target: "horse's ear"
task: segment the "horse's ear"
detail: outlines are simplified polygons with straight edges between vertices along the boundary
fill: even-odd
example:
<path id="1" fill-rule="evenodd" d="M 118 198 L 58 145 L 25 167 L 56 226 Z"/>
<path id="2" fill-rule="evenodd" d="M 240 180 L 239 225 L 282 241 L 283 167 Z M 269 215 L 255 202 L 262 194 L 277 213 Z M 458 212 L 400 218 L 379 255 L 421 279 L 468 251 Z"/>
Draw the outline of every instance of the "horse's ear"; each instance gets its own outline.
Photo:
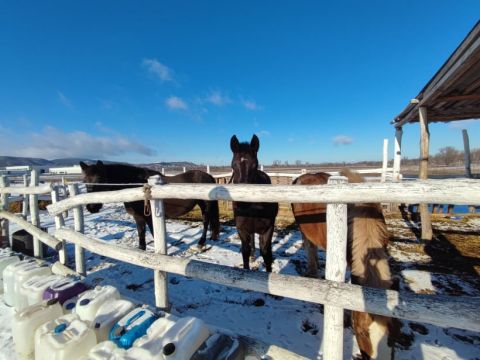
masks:
<path id="1" fill-rule="evenodd" d="M 104 165 L 104 163 L 100 160 L 98 160 L 96 164 L 98 168 L 99 167 L 103 167 Z"/>
<path id="2" fill-rule="evenodd" d="M 259 138 L 254 134 L 252 137 L 250 144 L 251 148 L 256 152 L 258 152 L 259 148 Z"/>
<path id="3" fill-rule="evenodd" d="M 230 146 L 233 153 L 238 152 L 239 146 L 239 142 L 236 136 L 237 135 L 233 135 L 230 141 Z"/>
<path id="4" fill-rule="evenodd" d="M 79 163 L 82 170 L 83 171 L 84 171 L 89 167 L 85 162 L 81 161 L 79 162 L 81 163 Z"/>

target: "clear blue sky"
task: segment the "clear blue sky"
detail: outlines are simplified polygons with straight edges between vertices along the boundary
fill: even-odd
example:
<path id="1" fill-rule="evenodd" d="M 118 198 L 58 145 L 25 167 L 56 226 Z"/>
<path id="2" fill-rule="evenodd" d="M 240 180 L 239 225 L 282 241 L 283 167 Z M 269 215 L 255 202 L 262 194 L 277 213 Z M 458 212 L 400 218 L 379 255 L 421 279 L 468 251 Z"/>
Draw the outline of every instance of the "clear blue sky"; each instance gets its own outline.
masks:
<path id="1" fill-rule="evenodd" d="M 422 88 L 479 19 L 480 0 L 427 1 L 191 1 L 0 1 L 0 154 L 49 158 L 78 157 L 134 162 L 185 161 L 227 165 L 231 158 L 229 139 L 235 133 L 240 140 L 249 140 L 254 132 L 261 138 L 259 160 L 267 165 L 275 160 L 320 162 L 335 161 L 381 160 L 383 139 L 388 138 L 392 146 L 394 130 L 390 122 Z M 431 151 L 446 146 L 462 147 L 461 130 L 448 124 L 432 124 L 431 129 Z M 404 126 L 403 155 L 418 157 L 419 125 Z M 471 147 L 480 147 L 480 121 L 461 124 L 469 130 Z"/>

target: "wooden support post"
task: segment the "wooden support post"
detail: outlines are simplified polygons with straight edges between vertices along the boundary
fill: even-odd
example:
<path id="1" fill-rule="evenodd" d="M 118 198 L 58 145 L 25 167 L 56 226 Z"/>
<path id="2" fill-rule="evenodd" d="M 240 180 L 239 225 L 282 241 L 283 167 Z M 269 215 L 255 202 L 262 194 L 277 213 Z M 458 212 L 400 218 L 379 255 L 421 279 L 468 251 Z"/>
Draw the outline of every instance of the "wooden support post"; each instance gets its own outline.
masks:
<path id="1" fill-rule="evenodd" d="M 40 228 L 39 208 L 38 201 L 38 195 L 32 194 L 29 197 L 30 209 L 31 223 L 36 227 Z M 37 238 L 34 237 L 33 240 L 34 256 L 38 258 L 43 258 L 43 247 L 41 241 Z M 39 178 L 38 171 L 34 168 L 31 172 L 30 186 L 34 187 L 39 185 Z"/>
<path id="2" fill-rule="evenodd" d="M 427 109 L 424 107 L 419 107 L 420 132 L 421 136 L 420 147 L 420 159 L 419 180 L 428 180 L 428 171 L 429 149 L 429 132 L 427 114 Z M 428 204 L 422 202 L 419 206 L 421 222 L 421 227 L 422 229 L 421 236 L 423 240 L 431 240 L 433 235 L 432 231 L 431 218 L 430 214 L 428 210 Z"/>
<path id="3" fill-rule="evenodd" d="M 9 234 L 9 223 L 7 219 L 0 219 L 0 248 L 4 248 L 12 245 Z M 0 197 L 0 210 L 9 211 L 9 199 L 8 201 L 9 193 L 2 193 Z M 9 182 L 7 176 L 0 176 L 0 187 L 4 188 L 9 186 Z"/>
<path id="4" fill-rule="evenodd" d="M 28 216 L 29 208 L 29 197 L 27 194 L 23 194 L 22 209 L 22 218 L 26 220 Z M 23 186 L 26 187 L 28 186 L 28 176 L 29 175 L 25 174 L 23 176 Z"/>
<path id="5" fill-rule="evenodd" d="M 393 175 L 393 181 L 398 181 L 400 180 L 401 158 L 401 144 L 403 132 L 402 127 L 398 127 L 396 128 L 395 137 L 395 145 L 394 154 Z"/>
<path id="6" fill-rule="evenodd" d="M 158 254 L 167 254 L 166 237 L 166 230 L 164 206 L 163 200 L 157 200 L 155 199 L 150 201 L 152 217 L 154 237 L 154 252 Z M 166 310 L 169 308 L 168 293 L 168 277 L 166 272 L 158 271 L 154 271 L 155 304 L 159 308 Z M 163 180 L 158 174 L 147 179 L 150 186 L 161 185 L 163 184 Z"/>
<path id="7" fill-rule="evenodd" d="M 210 167 L 211 166 L 207 165 L 206 171 L 209 175 L 210 173 Z"/>
<path id="8" fill-rule="evenodd" d="M 165 175 L 165 168 L 161 168 L 161 171 L 162 175 Z"/>
<path id="9" fill-rule="evenodd" d="M 383 160 L 382 167 L 381 182 L 385 182 L 386 181 L 388 162 L 388 139 L 384 139 L 383 146 Z"/>
<path id="10" fill-rule="evenodd" d="M 186 167 L 183 167 L 183 173 L 186 173 Z"/>
<path id="11" fill-rule="evenodd" d="M 68 194 L 67 191 L 67 184 L 66 180 L 64 176 L 62 176 L 62 195 L 61 199 L 59 196 L 59 200 L 61 200 L 67 198 Z M 68 216 L 68 211 L 65 211 L 63 214 L 63 218 L 66 219 Z"/>
<path id="12" fill-rule="evenodd" d="M 327 234 L 328 244 L 326 254 L 326 263 L 325 276 L 326 280 L 331 280 L 341 282 L 345 282 L 345 278 L 347 262 L 346 259 L 347 237 L 347 204 L 327 204 Z M 344 309 L 330 305 L 325 305 L 324 310 L 323 356 L 327 360 L 339 360 L 343 359 L 343 327 L 344 323 L 343 319 Z M 328 184 L 336 184 L 347 183 L 347 178 L 340 176 L 331 176 L 328 181 Z"/>
<path id="13" fill-rule="evenodd" d="M 464 152 L 465 172 L 465 176 L 468 178 L 472 178 L 471 165 L 470 150 L 468 133 L 466 129 L 463 129 L 462 131 L 464 147 Z"/>
<path id="14" fill-rule="evenodd" d="M 75 246 L 75 260 L 76 272 L 84 276 L 86 275 L 86 269 L 84 249 L 76 244 Z M 73 209 L 74 227 L 75 231 L 79 232 L 83 234 L 84 232 L 84 221 L 83 206 L 78 206 Z M 69 195 L 73 197 L 79 194 L 78 184 L 68 184 Z"/>
<path id="15" fill-rule="evenodd" d="M 59 251 L 59 262 L 64 265 L 67 265 L 66 243 L 64 239 L 61 239 L 62 243 L 62 247 Z M 65 225 L 64 220 L 62 214 L 59 214 L 54 216 L 55 224 L 55 229 L 59 229 Z M 58 185 L 53 188 L 51 195 L 52 204 L 57 203 L 59 200 L 59 187 Z"/>
<path id="16" fill-rule="evenodd" d="M 260 165 L 260 170 L 263 171 L 264 171 L 264 165 L 262 165 L 264 164 Z"/>

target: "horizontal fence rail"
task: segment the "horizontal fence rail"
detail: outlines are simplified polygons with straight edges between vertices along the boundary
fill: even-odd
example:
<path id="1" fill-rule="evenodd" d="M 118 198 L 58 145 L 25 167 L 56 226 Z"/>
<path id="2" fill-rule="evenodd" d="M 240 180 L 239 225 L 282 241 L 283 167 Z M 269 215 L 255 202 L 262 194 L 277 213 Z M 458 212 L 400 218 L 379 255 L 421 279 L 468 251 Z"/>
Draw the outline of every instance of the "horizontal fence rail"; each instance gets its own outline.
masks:
<path id="1" fill-rule="evenodd" d="M 418 180 L 405 183 L 361 183 L 317 185 L 247 185 L 227 184 L 223 185 L 203 184 L 168 184 L 151 187 L 151 198 L 156 199 L 166 199 L 170 198 L 181 199 L 220 200 L 253 202 L 322 203 L 411 203 L 443 203 L 473 205 L 480 205 L 480 180 L 464 179 L 466 180 Z M 132 188 L 122 190 L 82 194 L 48 206 L 48 210 L 52 215 L 56 215 L 73 207 L 90 203 L 105 203 L 126 202 L 143 200 L 145 196 L 143 188 Z"/>
<path id="2" fill-rule="evenodd" d="M 36 195 L 49 194 L 52 190 L 54 185 L 50 183 L 47 184 L 35 186 L 26 186 L 22 187 L 18 186 L 0 187 L 0 194 L 19 194 Z"/>
<path id="3" fill-rule="evenodd" d="M 444 327 L 455 327 L 480 332 L 480 298 L 437 295 L 426 295 L 363 287 L 345 283 L 272 273 L 256 272 L 215 264 L 158 254 L 112 245 L 104 241 L 89 237 L 67 228 L 57 229 L 55 234 L 59 238 L 65 239 L 88 250 L 111 258 L 154 270 L 178 274 L 237 288 L 266 293 L 321 304 L 330 304 L 351 310 L 360 311 L 401 318 L 418 322 L 424 322 Z"/>
<path id="4" fill-rule="evenodd" d="M 55 237 L 43 231 L 39 228 L 33 225 L 19 216 L 18 216 L 6 211 L 0 211 L 0 218 L 3 218 L 15 223 L 32 235 L 32 236 L 38 238 L 42 242 L 57 251 L 63 249 L 62 242 Z"/>

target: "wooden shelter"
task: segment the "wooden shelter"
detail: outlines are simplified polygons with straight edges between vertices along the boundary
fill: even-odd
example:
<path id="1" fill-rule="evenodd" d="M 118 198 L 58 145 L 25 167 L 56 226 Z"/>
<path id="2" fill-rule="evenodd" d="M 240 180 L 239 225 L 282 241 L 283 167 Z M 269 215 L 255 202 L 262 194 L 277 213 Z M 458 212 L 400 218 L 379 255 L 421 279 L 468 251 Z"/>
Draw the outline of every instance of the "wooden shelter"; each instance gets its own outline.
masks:
<path id="1" fill-rule="evenodd" d="M 395 138 L 394 177 L 399 179 L 400 170 L 402 126 L 409 123 L 420 122 L 421 139 L 420 152 L 420 162 L 419 179 L 427 179 L 428 173 L 429 141 L 429 134 L 428 123 L 433 122 L 446 122 L 480 118 L 480 20 L 473 28 L 462 42 L 432 78 L 420 92 L 392 122 L 396 129 Z M 432 233 L 430 217 L 426 203 L 420 206 L 422 226 L 422 239 L 432 239 Z"/>

